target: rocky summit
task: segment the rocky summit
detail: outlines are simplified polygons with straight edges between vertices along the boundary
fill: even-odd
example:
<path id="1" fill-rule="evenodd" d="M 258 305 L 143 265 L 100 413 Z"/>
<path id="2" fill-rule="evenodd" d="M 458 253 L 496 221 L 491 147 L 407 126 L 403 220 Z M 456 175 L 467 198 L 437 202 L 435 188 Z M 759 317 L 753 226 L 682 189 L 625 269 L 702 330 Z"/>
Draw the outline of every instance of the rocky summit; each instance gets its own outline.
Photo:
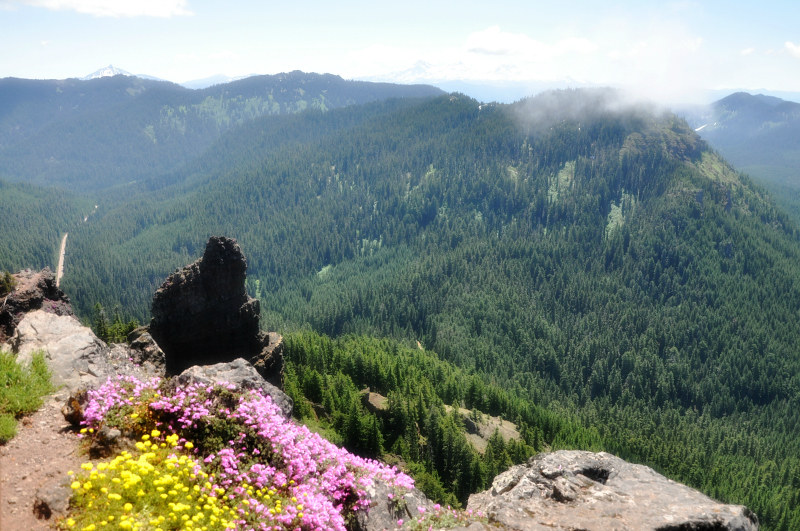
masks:
<path id="1" fill-rule="evenodd" d="M 265 334 L 259 330 L 260 306 L 258 300 L 248 297 L 245 287 L 247 262 L 236 240 L 224 237 L 210 237 L 202 258 L 170 275 L 156 292 L 152 304 L 152 318 L 149 329 L 153 338 L 165 353 L 167 374 L 177 374 L 193 365 L 206 365 L 243 358 L 251 362 L 268 381 L 280 387 L 282 360 L 280 354 L 280 337 L 275 334 Z"/>

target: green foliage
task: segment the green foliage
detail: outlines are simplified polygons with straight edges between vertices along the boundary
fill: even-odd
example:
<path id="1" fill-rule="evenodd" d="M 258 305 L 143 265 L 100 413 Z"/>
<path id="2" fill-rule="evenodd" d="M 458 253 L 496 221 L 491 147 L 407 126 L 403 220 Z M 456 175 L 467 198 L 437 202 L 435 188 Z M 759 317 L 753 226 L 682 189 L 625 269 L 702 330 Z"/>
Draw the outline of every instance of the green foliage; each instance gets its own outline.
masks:
<path id="1" fill-rule="evenodd" d="M 58 260 L 59 245 L 64 232 L 72 231 L 90 211 L 90 203 L 86 200 L 61 191 L 40 188 L 26 184 L 5 182 L 0 174 L 0 212 L 4 212 L 0 219 L 0 270 L 17 271 L 28 268 L 39 269 L 46 267 L 55 270 Z"/>
<path id="2" fill-rule="evenodd" d="M 443 504 L 457 505 L 465 502 L 468 495 L 487 487 L 495 474 L 523 461 L 555 440 L 593 440 L 593 446 L 600 447 L 599 436 L 584 429 L 560 415 L 535 406 L 500 386 L 485 383 L 483 377 L 467 373 L 441 360 L 434 353 L 407 347 L 396 341 L 358 336 L 345 336 L 333 339 L 311 332 L 289 334 L 285 339 L 287 365 L 285 375 L 285 389 L 295 401 L 295 415 L 304 422 L 310 419 L 336 431 L 348 449 L 369 457 L 392 457 L 405 463 L 418 482 L 418 486 L 433 499 Z M 463 404 L 514 420 L 519 425 L 522 439 L 506 441 L 497 433 L 490 438 L 486 453 L 480 454 L 468 443 L 463 418 L 454 408 L 446 412 L 445 404 Z M 364 407 L 364 387 L 388 398 L 385 408 L 373 412 Z"/>
<path id="3" fill-rule="evenodd" d="M 4 444 L 15 436 L 17 432 L 16 430 L 17 426 L 17 420 L 14 415 L 4 413 L 0 413 L 0 443 Z"/>
<path id="4" fill-rule="evenodd" d="M 16 434 L 16 420 L 22 416 L 35 412 L 42 404 L 42 397 L 55 390 L 50 381 L 50 372 L 47 366 L 42 353 L 34 353 L 30 367 L 26 368 L 17 363 L 15 355 L 0 350 L 0 444 L 4 444 Z"/>
<path id="5" fill-rule="evenodd" d="M 139 322 L 135 318 L 125 321 L 121 315 L 118 307 L 115 307 L 113 317 L 110 321 L 107 316 L 105 310 L 99 302 L 94 305 L 92 314 L 91 327 L 96 336 L 100 339 L 108 343 L 122 343 L 126 341 L 128 334 L 139 326 Z"/>
<path id="6" fill-rule="evenodd" d="M 0 296 L 6 295 L 12 291 L 16 285 L 16 281 L 11 275 L 8 270 L 0 275 Z"/>
<path id="7" fill-rule="evenodd" d="M 392 97 L 428 97 L 441 93 L 433 87 L 367 83 L 343 80 L 337 76 L 293 72 L 271 76 L 258 76 L 201 90 L 190 90 L 171 83 L 124 76 L 89 80 L 27 80 L 7 78 L 0 81 L 0 99 L 4 104 L 4 112 L 0 119 L 0 175 L 41 185 L 51 185 L 83 193 L 120 187 L 127 196 L 137 181 L 175 170 L 195 159 L 229 129 L 264 115 L 292 114 L 307 109 L 323 110 Z"/>

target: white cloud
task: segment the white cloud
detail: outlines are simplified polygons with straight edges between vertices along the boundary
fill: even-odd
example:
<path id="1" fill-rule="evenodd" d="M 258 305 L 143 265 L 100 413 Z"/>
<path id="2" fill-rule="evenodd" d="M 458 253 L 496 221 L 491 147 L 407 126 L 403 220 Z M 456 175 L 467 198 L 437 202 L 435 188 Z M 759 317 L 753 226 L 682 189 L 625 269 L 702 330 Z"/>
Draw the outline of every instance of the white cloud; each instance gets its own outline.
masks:
<path id="1" fill-rule="evenodd" d="M 467 37 L 465 45 L 467 51 L 478 54 L 493 55 L 499 56 L 520 54 L 528 50 L 540 48 L 545 45 L 532 39 L 525 35 L 502 32 L 498 26 L 493 26 L 482 31 L 473 33 Z"/>
<path id="2" fill-rule="evenodd" d="M 785 47 L 789 52 L 790 54 L 796 57 L 800 58 L 800 45 L 788 41 L 785 43 Z"/>
<path id="3" fill-rule="evenodd" d="M 755 51 L 755 49 L 751 47 L 750 48 L 746 48 L 741 50 L 739 55 L 746 56 L 753 54 Z"/>
<path id="4" fill-rule="evenodd" d="M 99 17 L 153 17 L 168 18 L 173 16 L 192 15 L 191 11 L 187 7 L 187 0 L 21 0 L 23 4 L 54 10 L 70 10 Z"/>
<path id="5" fill-rule="evenodd" d="M 405 82 L 435 82 L 451 80 L 510 81 L 526 81 L 534 77 L 540 80 L 554 80 L 579 75 L 574 68 L 569 68 L 577 61 L 584 61 L 595 53 L 598 48 L 590 39 L 578 37 L 565 37 L 546 42 L 535 39 L 525 34 L 505 32 L 498 26 L 491 26 L 484 30 L 468 34 L 457 45 L 435 48 L 415 47 L 373 46 L 352 52 L 347 59 L 348 64 L 339 70 L 346 76 L 376 79 L 388 79 Z"/>
<path id="6" fill-rule="evenodd" d="M 573 37 L 561 39 L 553 43 L 544 43 L 523 34 L 504 32 L 497 26 L 492 26 L 484 30 L 470 34 L 466 39 L 465 48 L 467 52 L 478 54 L 500 56 L 516 56 L 529 60 L 551 60 L 557 57 L 572 53 L 583 54 L 590 54 L 597 50 L 597 46 L 587 39 Z"/>
<path id="7" fill-rule="evenodd" d="M 228 50 L 224 50 L 210 55 L 209 58 L 212 60 L 233 61 L 237 61 L 241 59 L 240 55 L 234 52 Z"/>

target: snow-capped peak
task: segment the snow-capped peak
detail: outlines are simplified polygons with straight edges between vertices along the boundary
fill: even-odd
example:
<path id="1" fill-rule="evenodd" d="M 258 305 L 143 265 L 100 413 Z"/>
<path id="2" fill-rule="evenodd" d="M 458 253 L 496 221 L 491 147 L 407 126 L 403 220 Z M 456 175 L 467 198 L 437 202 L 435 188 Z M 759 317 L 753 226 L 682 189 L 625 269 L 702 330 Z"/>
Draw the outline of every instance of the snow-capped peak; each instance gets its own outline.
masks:
<path id="1" fill-rule="evenodd" d="M 114 65 L 109 65 L 82 78 L 82 80 L 88 80 L 100 78 L 105 77 L 112 77 L 118 75 L 132 76 L 134 75 L 126 71 L 113 66 Z"/>

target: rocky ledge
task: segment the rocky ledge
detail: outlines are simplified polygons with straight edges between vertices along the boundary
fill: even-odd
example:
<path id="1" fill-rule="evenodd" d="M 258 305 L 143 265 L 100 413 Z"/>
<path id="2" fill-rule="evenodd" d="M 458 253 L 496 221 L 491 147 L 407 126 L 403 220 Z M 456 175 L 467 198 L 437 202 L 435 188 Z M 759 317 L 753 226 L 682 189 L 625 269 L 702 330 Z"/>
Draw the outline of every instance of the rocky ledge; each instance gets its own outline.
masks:
<path id="1" fill-rule="evenodd" d="M 514 467 L 496 477 L 490 490 L 470 496 L 468 509 L 482 512 L 488 516 L 489 524 L 472 525 L 469 530 L 497 529 L 525 531 L 554 530 L 595 530 L 722 531 L 727 530 L 746 531 L 758 529 L 758 520 L 755 514 L 744 506 L 722 504 L 689 487 L 670 480 L 646 466 L 629 463 L 611 454 L 563 450 L 533 457 L 528 463 Z"/>

